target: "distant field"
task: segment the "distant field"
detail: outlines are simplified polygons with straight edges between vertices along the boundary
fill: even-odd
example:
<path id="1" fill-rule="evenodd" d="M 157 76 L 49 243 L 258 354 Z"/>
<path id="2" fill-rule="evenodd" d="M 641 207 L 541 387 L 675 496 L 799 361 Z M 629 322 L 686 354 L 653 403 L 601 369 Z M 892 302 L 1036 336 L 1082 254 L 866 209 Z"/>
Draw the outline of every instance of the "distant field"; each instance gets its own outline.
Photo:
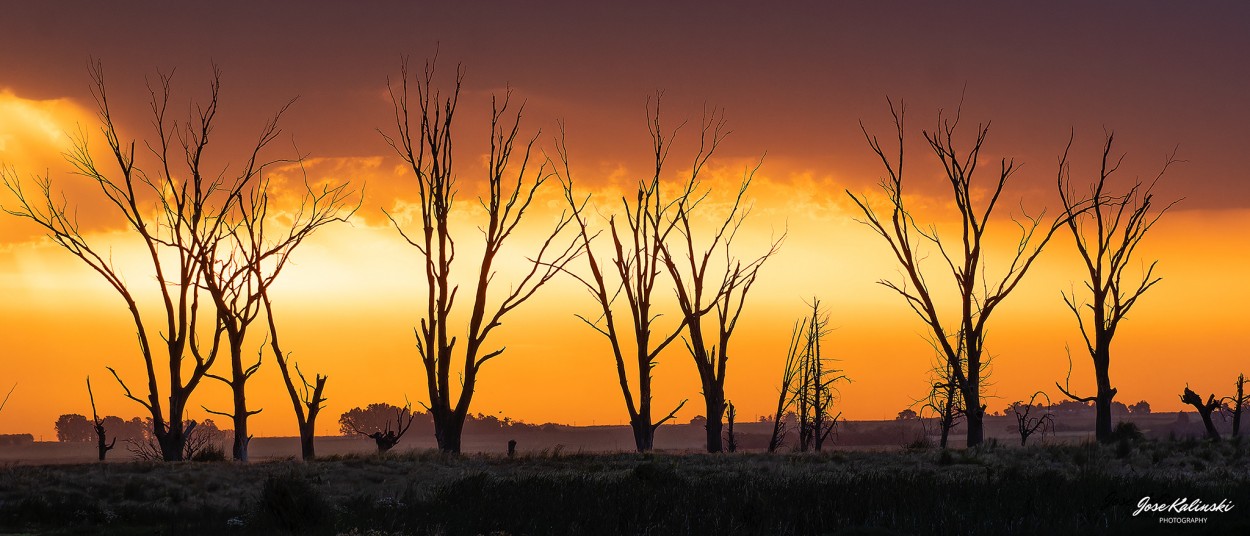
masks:
<path id="1" fill-rule="evenodd" d="M 969 535 L 1034 534 L 1250 534 L 1250 442 L 1144 441 L 1104 446 L 1067 444 L 1024 448 L 997 446 L 968 450 L 837 451 L 823 454 L 571 454 L 566 449 L 509 458 L 483 455 L 450 457 L 431 452 L 334 456 L 314 462 L 274 461 L 243 465 L 227 462 L 28 465 L 11 463 L 0 466 L 0 533 L 149 534 L 433 534 L 437 535 L 688 534 L 733 535 L 866 534 Z M 1230 512 L 1194 514 L 1205 522 L 1183 526 L 1160 521 L 1161 514 L 1131 515 L 1144 497 L 1159 503 L 1185 498 L 1236 505 Z"/>
<path id="2" fill-rule="evenodd" d="M 503 454 L 509 440 L 517 439 L 519 452 L 536 454 L 560 449 L 565 453 L 614 453 L 634 450 L 632 435 L 628 426 L 581 426 L 545 425 L 541 427 L 520 427 L 484 433 L 465 432 L 463 452 L 479 454 Z M 850 421 L 841 424 L 834 442 L 835 449 L 868 449 L 883 450 L 903 448 L 925 433 L 917 421 Z M 25 445 L 0 445 L 0 461 L 39 464 L 86 463 L 97 460 L 94 443 L 37 442 Z M 1177 413 L 1160 413 L 1126 419 L 1136 423 L 1148 437 L 1163 439 L 1171 435 L 1182 437 L 1200 437 L 1203 429 L 1195 416 L 1179 425 Z M 697 423 L 661 426 L 657 432 L 655 445 L 658 450 L 674 452 L 698 452 L 703 450 L 705 431 Z M 1093 439 L 1093 417 L 1063 417 L 1057 421 L 1057 433 L 1030 437 L 1030 444 L 1078 443 Z M 250 454 L 255 461 L 277 460 L 299 456 L 299 443 L 296 437 L 257 437 L 252 440 Z M 321 455 L 367 454 L 376 450 L 373 441 L 362 436 L 328 436 L 316 438 L 317 452 Z M 764 451 L 772 429 L 771 423 L 750 422 L 737 424 L 738 443 L 747 451 Z M 986 436 L 1006 445 L 1018 444 L 1019 438 L 1014 417 L 986 417 Z M 411 433 L 404 436 L 396 452 L 417 452 L 435 448 L 436 444 L 432 436 Z M 120 441 L 109 455 L 109 462 L 130 461 L 134 458 Z M 958 427 L 951 433 L 951 447 L 963 446 L 963 427 Z M 930 441 L 937 443 L 937 430 L 930 429 Z M 228 454 L 230 446 L 226 443 L 223 447 Z"/>

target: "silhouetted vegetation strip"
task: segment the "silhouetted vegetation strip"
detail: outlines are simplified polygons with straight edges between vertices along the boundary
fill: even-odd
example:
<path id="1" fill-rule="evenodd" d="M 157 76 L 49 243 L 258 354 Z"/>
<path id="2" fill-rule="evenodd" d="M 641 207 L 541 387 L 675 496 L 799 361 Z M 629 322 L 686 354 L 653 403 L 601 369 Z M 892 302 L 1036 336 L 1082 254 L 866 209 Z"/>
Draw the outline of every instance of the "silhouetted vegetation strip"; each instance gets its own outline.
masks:
<path id="1" fill-rule="evenodd" d="M 965 451 L 839 452 L 814 455 L 592 455 L 551 453 L 515 457 L 448 457 L 434 453 L 376 456 L 341 456 L 306 464 L 282 462 L 241 465 L 220 463 L 153 464 L 149 463 L 31 467 L 17 466 L 0 469 L 0 531 L 214 534 L 699 534 L 835 534 L 875 528 L 882 534 L 1150 534 L 1177 529 L 1157 522 L 1157 516 L 1130 516 L 1144 495 L 1161 502 L 1187 496 L 1250 506 L 1250 475 L 1246 444 L 1189 442 L 1133 442 L 1128 455 L 1120 457 L 1113 446 L 1086 445 L 1020 449 L 991 448 Z M 1201 530 L 1227 534 L 1250 530 L 1250 517 L 1237 511 L 1211 515 Z"/>

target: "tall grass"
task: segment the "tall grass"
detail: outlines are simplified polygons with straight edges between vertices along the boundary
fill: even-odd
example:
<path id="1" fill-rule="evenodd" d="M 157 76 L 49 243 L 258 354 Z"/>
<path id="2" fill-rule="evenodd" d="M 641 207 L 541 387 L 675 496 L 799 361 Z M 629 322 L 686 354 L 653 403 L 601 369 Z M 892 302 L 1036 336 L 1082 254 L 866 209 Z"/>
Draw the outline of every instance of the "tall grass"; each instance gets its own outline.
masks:
<path id="1" fill-rule="evenodd" d="M 1187 533 L 1250 534 L 1250 459 L 1241 443 L 1127 441 L 1127 446 L 1072 445 L 1020 448 L 991 447 L 962 451 L 834 452 L 816 455 L 667 455 L 555 453 L 508 458 L 479 456 L 451 457 L 431 452 L 380 456 L 344 456 L 311 463 L 281 462 L 258 464 L 120 464 L 65 466 L 16 466 L 0 469 L 0 531 L 214 534 L 666 534 L 935 534 L 1174 534 L 1179 527 L 1158 523 L 1158 515 L 1131 516 L 1142 496 L 1161 503 L 1184 497 L 1213 502 L 1226 499 L 1239 506 L 1227 514 L 1205 514 L 1208 524 L 1186 527 Z"/>

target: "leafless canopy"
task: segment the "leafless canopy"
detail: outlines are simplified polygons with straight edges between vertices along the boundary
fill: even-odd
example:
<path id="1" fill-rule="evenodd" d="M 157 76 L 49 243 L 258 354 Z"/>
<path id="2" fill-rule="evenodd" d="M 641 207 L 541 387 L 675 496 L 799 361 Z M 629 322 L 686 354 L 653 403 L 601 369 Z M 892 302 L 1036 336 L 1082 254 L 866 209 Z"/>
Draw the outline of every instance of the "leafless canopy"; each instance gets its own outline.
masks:
<path id="1" fill-rule="evenodd" d="M 576 240 L 563 247 L 555 242 L 572 219 L 562 213 L 530 261 L 530 268 L 497 304 L 488 304 L 488 291 L 495 274 L 494 263 L 505 242 L 512 236 L 550 174 L 546 161 L 535 168 L 532 161 L 537 133 L 527 141 L 518 139 L 524 105 L 511 112 L 511 92 L 500 99 L 492 96 L 491 133 L 487 175 L 488 194 L 479 201 L 489 220 L 483 228 L 484 252 L 478 266 L 461 367 L 462 385 L 458 395 L 452 393 L 451 372 L 457 337 L 451 334 L 450 318 L 459 286 L 450 282 L 457 247 L 449 220 L 457 190 L 454 168 L 452 128 L 464 73 L 458 67 L 452 91 L 446 97 L 434 87 L 435 63 L 428 62 L 422 75 L 414 76 L 415 88 L 410 92 L 406 60 L 398 84 L 388 81 L 397 131 L 382 134 L 389 146 L 406 162 L 415 177 L 420 208 L 420 232 L 406 231 L 394 214 L 386 213 L 402 237 L 421 254 L 428 295 L 425 312 L 416 333 L 417 345 L 425 370 L 436 436 L 441 451 L 459 452 L 461 433 L 482 364 L 504 353 L 506 347 L 486 348 L 487 338 L 508 313 L 516 309 L 559 272 L 579 251 Z"/>
<path id="2" fill-rule="evenodd" d="M 80 175 L 96 183 L 108 207 L 115 209 L 144 247 L 153 271 L 163 313 L 156 336 L 122 273 L 112 261 L 111 254 L 90 243 L 80 228 L 75 211 L 63 196 L 54 194 L 50 177 L 35 177 L 36 192 L 30 196 L 12 171 L 4 171 L 4 183 L 17 199 L 18 208 L 5 211 L 40 225 L 54 241 L 101 275 L 123 299 L 134 323 L 146 369 L 147 393 L 142 399 L 110 368 L 129 398 L 142 405 L 152 415 L 155 433 L 165 460 L 183 459 L 183 417 L 189 398 L 216 359 L 225 327 L 219 315 L 201 313 L 201 291 L 205 284 L 202 263 L 221 239 L 228 220 L 222 216 L 231 211 L 244 187 L 267 165 L 258 155 L 276 137 L 278 119 L 285 106 L 266 123 L 240 172 L 207 171 L 207 149 L 218 111 L 221 71 L 214 69 L 207 100 L 192 106 L 188 118 L 180 123 L 170 115 L 172 76 L 161 74 L 149 88 L 153 134 L 144 144 L 154 163 L 145 167 L 138 164 L 134 141 L 124 142 L 112 115 L 103 70 L 99 62 L 91 62 L 90 68 L 101 131 L 110 150 L 111 167 L 97 161 L 89 148 L 86 132 L 76 135 L 66 157 Z M 157 372 L 157 362 L 164 361 L 169 374 L 167 395 L 162 394 Z M 163 351 L 152 348 L 163 343 Z"/>
<path id="3" fill-rule="evenodd" d="M 655 430 L 674 416 L 687 401 L 682 401 L 662 418 L 653 422 L 651 372 L 660 353 L 681 334 L 692 317 L 686 316 L 674 327 L 658 331 L 654 292 L 659 276 L 664 270 L 664 247 L 678 220 L 673 216 L 680 199 L 666 200 L 661 186 L 663 170 L 671 148 L 671 140 L 682 125 L 668 132 L 662 127 L 659 98 L 647 100 L 647 126 L 651 138 L 654 167 L 650 177 L 638 181 L 633 201 L 622 195 L 620 212 L 608 215 L 608 231 L 611 239 L 610 260 L 606 263 L 601 255 L 594 250 L 593 243 L 601 231 L 593 231 L 586 210 L 591 196 L 580 197 L 574 193 L 574 178 L 570 165 L 563 129 L 555 146 L 563 165 L 562 179 L 566 198 L 579 234 L 579 242 L 587 260 L 589 277 L 567 272 L 580 282 L 594 298 L 597 304 L 596 319 L 578 314 L 581 320 L 608 340 L 614 357 L 619 383 L 629 416 L 637 450 L 647 451 L 652 449 Z M 629 312 L 629 328 L 621 328 L 614 302 L 623 295 Z M 714 133 L 709 141 L 705 127 L 705 142 L 713 142 L 713 147 L 704 144 L 696 155 L 696 167 L 706 160 L 720 136 Z M 636 397 L 628 379 L 630 366 L 636 371 L 638 381 Z M 633 351 L 627 361 L 631 341 Z"/>
<path id="4" fill-rule="evenodd" d="M 723 113 L 712 110 L 703 116 L 699 148 L 692 162 L 690 177 L 674 204 L 671 224 L 677 232 L 659 243 L 663 263 L 674 283 L 679 308 L 683 316 L 687 334 L 683 342 L 694 361 L 700 378 L 707 419 L 706 447 L 709 452 L 721 452 L 722 418 L 726 409 L 725 380 L 730 353 L 729 344 L 745 304 L 747 296 L 765 262 L 780 249 L 785 234 L 774 240 L 767 251 L 755 258 L 744 261 L 733 254 L 733 243 L 751 209 L 743 201 L 759 165 L 746 171 L 730 206 L 710 236 L 699 238 L 691 216 L 707 212 L 704 202 L 712 191 L 702 187 L 701 172 L 727 133 Z M 713 333 L 705 333 L 703 318 L 710 314 L 714 323 Z"/>
<path id="5" fill-rule="evenodd" d="M 1158 208 L 1154 203 L 1153 190 L 1156 183 L 1177 160 L 1174 153 L 1166 158 L 1157 176 L 1149 183 L 1137 181 L 1121 195 L 1110 193 L 1109 179 L 1119 169 L 1124 157 L 1111 156 L 1115 133 L 1108 133 L 1102 148 L 1100 170 L 1088 193 L 1079 193 L 1071 178 L 1069 156 L 1072 143 L 1071 137 L 1059 160 L 1057 182 L 1066 220 L 1087 273 L 1084 286 L 1088 293 L 1088 303 L 1078 300 L 1076 292 L 1062 294 L 1064 301 L 1076 319 L 1088 353 L 1094 365 L 1097 390 L 1094 396 L 1076 396 L 1065 386 L 1058 386 L 1063 393 L 1073 400 L 1096 403 L 1096 437 L 1101 441 L 1111 440 L 1111 403 L 1117 392 L 1109 377 L 1111 343 L 1120 324 L 1142 295 L 1162 279 L 1153 275 L 1158 261 L 1153 261 L 1142 272 L 1140 278 L 1126 276 L 1126 270 L 1133 264 L 1138 246 L 1148 232 L 1176 201 Z"/>
<path id="6" fill-rule="evenodd" d="M 955 240 L 942 240 L 935 225 L 924 227 L 917 223 L 907 206 L 904 191 L 904 107 L 890 104 L 897 137 L 897 151 L 892 153 L 861 122 L 861 128 L 870 147 L 880 160 L 887 174 L 881 185 L 887 199 L 889 215 L 879 214 L 866 198 L 846 191 L 865 216 L 863 223 L 886 241 L 904 273 L 902 281 L 882 280 L 881 284 L 899 294 L 911 309 L 929 328 L 937 345 L 950 363 L 954 378 L 962 393 L 968 420 L 968 446 L 981 443 L 984 409 L 980 397 L 983 345 L 986 326 L 994 311 L 1018 285 L 1052 236 L 1068 219 L 1061 217 L 1048 224 L 1043 222 L 1043 215 L 1013 219 L 1021 231 L 1016 250 L 999 276 L 991 277 L 985 265 L 985 235 L 1006 185 L 1017 169 L 1014 160 L 1002 159 L 991 183 L 984 191 L 974 179 L 980 160 L 980 154 L 989 130 L 989 124 L 977 125 L 970 149 L 961 149 L 956 134 L 960 121 L 959 109 L 952 118 L 940 112 L 933 131 L 922 131 L 928 146 L 941 164 L 949 183 L 949 191 L 957 211 L 960 232 Z M 958 312 L 953 324 L 936 307 L 930 284 L 921 265 L 927 247 L 935 249 L 945 265 L 944 271 L 952 277 L 958 294 Z"/>

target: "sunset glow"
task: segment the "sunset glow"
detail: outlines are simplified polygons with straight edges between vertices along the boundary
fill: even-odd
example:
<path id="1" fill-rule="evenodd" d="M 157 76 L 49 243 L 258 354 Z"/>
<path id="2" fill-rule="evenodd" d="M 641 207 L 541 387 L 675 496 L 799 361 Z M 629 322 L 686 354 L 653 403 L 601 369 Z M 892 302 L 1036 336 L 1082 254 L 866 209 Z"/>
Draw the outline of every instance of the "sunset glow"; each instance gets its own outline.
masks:
<path id="1" fill-rule="evenodd" d="M 878 182 L 885 173 L 859 128 L 894 142 L 887 96 L 907 103 L 907 194 L 916 219 L 945 233 L 955 221 L 941 168 L 919 134 L 961 105 L 966 135 L 979 123 L 992 122 L 979 170 L 989 180 L 1003 157 L 1025 164 L 1007 185 L 988 237 L 991 278 L 1014 249 L 1019 230 L 1009 217 L 1057 213 L 1056 160 L 1073 134 L 1072 175 L 1078 185 L 1095 178 L 1104 131 L 1113 131 L 1124 160 L 1116 186 L 1152 179 L 1174 148 L 1180 160 L 1156 186 L 1157 199 L 1179 201 L 1150 233 L 1137 253 L 1142 269 L 1157 258 L 1162 282 L 1143 297 L 1116 336 L 1111 370 L 1120 403 L 1148 400 L 1155 411 L 1178 411 L 1186 383 L 1202 393 L 1227 391 L 1248 365 L 1250 287 L 1242 283 L 1249 261 L 1250 183 L 1240 157 L 1249 145 L 1248 71 L 1213 59 L 1220 50 L 1250 50 L 1246 19 L 1158 4 L 1156 17 L 1123 20 L 1111 6 L 1068 5 L 1079 17 L 1039 16 L 1028 27 L 1000 28 L 978 15 L 923 6 L 889 15 L 878 8 L 805 6 L 787 15 L 743 2 L 711 14 L 692 6 L 653 5 L 657 16 L 570 2 L 563 13 L 533 13 L 529 6 L 403 8 L 365 15 L 333 2 L 287 18 L 277 7 L 170 8 L 117 18 L 118 28 L 107 33 L 92 22 L 114 8 L 90 5 L 65 18 L 36 2 L 8 10 L 56 24 L 25 25 L 1 36 L 0 163 L 27 182 L 46 173 L 77 216 L 87 238 L 109 253 L 146 308 L 157 308 L 151 269 L 140 244 L 88 179 L 75 175 L 61 154 L 80 131 L 96 146 L 101 137 L 85 65 L 89 56 L 103 61 L 119 127 L 142 148 L 151 131 L 144 76 L 175 69 L 177 114 L 206 91 L 212 60 L 224 71 L 215 169 L 235 169 L 265 118 L 296 95 L 270 158 L 304 157 L 303 169 L 313 183 L 349 183 L 365 195 L 351 222 L 324 227 L 298 250 L 272 292 L 283 343 L 304 370 L 329 374 L 327 406 L 317 433 L 337 434 L 339 413 L 374 402 L 421 405 L 428 397 L 412 334 L 427 295 L 419 257 L 382 214 L 383 208 L 405 225 L 418 218 L 416 182 L 377 132 L 395 126 L 386 82 L 397 77 L 402 53 L 416 66 L 437 55 L 443 84 L 459 62 L 467 71 L 456 128 L 457 202 L 453 218 L 461 292 L 469 295 L 480 253 L 490 96 L 508 90 L 526 105 L 520 135 L 555 160 L 555 138 L 563 121 L 578 191 L 591 196 L 590 222 L 600 230 L 651 169 L 645 103 L 661 88 L 667 129 L 681 124 L 664 178 L 675 186 L 689 174 L 704 106 L 724 108 L 732 133 L 705 170 L 712 211 L 729 201 L 744 173 L 763 159 L 747 197 L 753 207 L 733 248 L 737 255 L 753 259 L 784 233 L 784 245 L 762 270 L 736 332 L 725 391 L 745 421 L 772 412 L 792 326 L 814 296 L 827 306 L 832 330 L 824 342 L 853 382 L 840 387 L 839 410 L 851 420 L 890 419 L 928 392 L 926 376 L 935 358 L 922 322 L 880 280 L 900 277 L 887 243 L 871 232 L 844 190 L 884 203 Z M 142 383 L 143 365 L 124 303 L 100 277 L 26 221 L 3 214 L 0 224 L 0 392 L 18 384 L 0 418 L 0 433 L 31 433 L 51 441 L 57 415 L 90 411 L 83 380 L 91 376 L 100 415 L 144 415 L 106 370 L 112 366 L 131 387 Z M 607 342 L 574 315 L 594 316 L 597 304 L 572 277 L 560 276 L 508 317 L 487 342 L 508 351 L 483 367 L 471 411 L 534 423 L 621 424 L 628 421 Z M 1085 274 L 1065 228 L 990 323 L 985 350 L 993 357 L 987 400 L 989 412 L 1053 387 L 1067 376 L 1071 349 L 1071 387 L 1092 395 L 1093 373 L 1076 325 L 1059 293 L 1081 288 Z M 495 292 L 502 293 L 524 273 L 539 242 L 567 206 L 553 176 L 498 259 Z M 699 382 L 686 349 L 677 341 L 665 351 L 653 373 L 655 412 L 662 414 L 689 398 L 676 420 L 683 423 L 702 413 Z M 296 436 L 290 402 L 271 358 L 248 385 L 257 436 Z M 188 405 L 192 419 L 228 408 L 228 388 L 207 379 Z M 301 184 L 300 167 L 285 162 L 267 170 L 278 199 L 290 203 Z M 672 286 L 660 277 L 660 330 L 676 323 Z M 939 294 L 950 283 L 939 254 L 932 250 L 926 264 Z M 1002 17 L 1026 8 L 993 5 L 976 8 Z M 898 23 L 881 34 L 860 27 L 887 18 Z M 467 298 L 459 298 L 455 319 L 467 319 Z M 259 332 L 245 346 L 253 356 L 263 343 Z M 4 190 L 0 205 L 13 209 L 15 200 Z"/>

